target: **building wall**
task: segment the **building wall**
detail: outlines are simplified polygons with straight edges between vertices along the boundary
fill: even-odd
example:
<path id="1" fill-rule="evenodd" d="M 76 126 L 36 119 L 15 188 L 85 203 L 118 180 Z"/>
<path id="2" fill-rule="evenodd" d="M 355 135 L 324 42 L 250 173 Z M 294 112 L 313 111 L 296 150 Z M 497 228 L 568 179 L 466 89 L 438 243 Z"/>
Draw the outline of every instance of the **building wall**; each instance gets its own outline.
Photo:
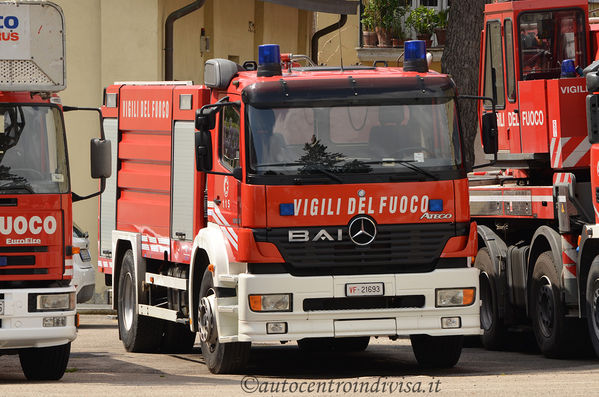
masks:
<path id="1" fill-rule="evenodd" d="M 65 12 L 66 37 L 67 89 L 61 93 L 63 103 L 74 106 L 99 107 L 102 103 L 103 88 L 117 81 L 155 81 L 164 79 L 164 24 L 170 13 L 192 2 L 188 0 L 54 0 Z M 198 84 L 203 83 L 203 67 L 205 60 L 216 57 L 229 58 L 240 61 L 257 59 L 257 45 L 269 42 L 281 43 L 283 52 L 308 53 L 313 20 L 312 13 L 254 0 L 208 0 L 202 8 L 177 20 L 174 25 L 174 61 L 173 74 L 175 80 L 190 80 Z M 89 140 L 99 136 L 99 118 L 94 112 L 70 112 L 65 115 L 73 191 L 83 196 L 98 190 L 98 181 L 90 179 Z M 89 233 L 90 249 L 93 264 L 97 263 L 97 235 L 98 199 L 91 199 L 74 204 L 74 221 Z M 96 286 L 97 300 L 105 299 L 104 275 L 98 273 Z M 209 51 L 202 52 L 201 43 L 202 27 L 210 45 Z"/>

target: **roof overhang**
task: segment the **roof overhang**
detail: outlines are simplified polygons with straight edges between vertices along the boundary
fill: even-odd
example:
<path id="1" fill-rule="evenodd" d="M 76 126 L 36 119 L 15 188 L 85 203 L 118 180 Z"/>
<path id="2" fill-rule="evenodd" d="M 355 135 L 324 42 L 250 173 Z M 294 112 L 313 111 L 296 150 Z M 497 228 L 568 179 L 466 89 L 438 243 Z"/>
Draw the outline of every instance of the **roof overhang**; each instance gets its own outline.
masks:
<path id="1" fill-rule="evenodd" d="M 357 14 L 360 1 L 358 0 L 260 0 L 282 5 L 315 12 L 320 12 L 336 14 L 349 15 Z"/>

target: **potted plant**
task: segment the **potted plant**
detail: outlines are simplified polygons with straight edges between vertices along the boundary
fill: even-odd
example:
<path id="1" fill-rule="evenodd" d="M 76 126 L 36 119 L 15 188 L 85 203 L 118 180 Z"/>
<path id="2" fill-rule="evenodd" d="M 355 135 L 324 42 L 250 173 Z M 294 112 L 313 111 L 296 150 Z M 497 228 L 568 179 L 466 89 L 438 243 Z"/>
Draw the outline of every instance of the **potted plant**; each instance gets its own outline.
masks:
<path id="1" fill-rule="evenodd" d="M 375 11 L 375 29 L 379 42 L 378 47 L 391 47 L 392 27 L 393 29 L 395 11 L 399 8 L 399 0 L 370 0 L 370 2 L 373 6 Z"/>
<path id="2" fill-rule="evenodd" d="M 445 45 L 446 41 L 446 35 L 448 20 L 449 8 L 439 11 L 436 15 L 436 22 L 435 33 L 437 40 L 438 45 Z"/>
<path id="3" fill-rule="evenodd" d="M 398 47 L 402 46 L 407 37 L 407 33 L 405 27 L 405 18 L 411 8 L 407 5 L 396 8 L 394 12 L 394 17 L 391 30 L 392 32 L 392 47 Z"/>
<path id="4" fill-rule="evenodd" d="M 376 11 L 374 5 L 372 1 L 365 2 L 361 20 L 362 28 L 363 47 L 367 48 L 371 48 L 376 46 L 377 40 L 377 35 L 375 31 L 376 17 Z"/>
<path id="5" fill-rule="evenodd" d="M 416 31 L 417 38 L 426 42 L 427 47 L 430 47 L 431 43 L 431 37 L 434 32 L 436 24 L 436 13 L 433 9 L 423 6 L 419 6 L 413 10 L 407 18 L 406 23 Z"/>

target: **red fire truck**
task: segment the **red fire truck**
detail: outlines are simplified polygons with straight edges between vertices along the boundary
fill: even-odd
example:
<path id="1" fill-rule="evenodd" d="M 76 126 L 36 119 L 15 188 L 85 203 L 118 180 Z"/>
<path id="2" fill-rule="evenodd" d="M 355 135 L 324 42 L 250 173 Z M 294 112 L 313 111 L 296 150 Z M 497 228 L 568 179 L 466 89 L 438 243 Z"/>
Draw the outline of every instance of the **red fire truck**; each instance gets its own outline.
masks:
<path id="1" fill-rule="evenodd" d="M 120 338 L 128 351 L 183 351 L 191 349 L 198 331 L 203 355 L 211 372 L 218 373 L 240 370 L 247 359 L 251 343 L 296 341 L 302 350 L 365 350 L 371 336 L 410 335 L 417 361 L 424 366 L 451 367 L 459 360 L 463 335 L 480 335 L 478 271 L 470 265 L 476 252 L 476 225 L 469 220 L 466 171 L 463 165 L 454 82 L 447 76 L 428 71 L 423 41 L 407 45 L 405 68 L 347 67 L 300 67 L 287 55 L 280 58 L 278 45 L 260 46 L 260 62 L 248 61 L 242 66 L 225 59 L 208 60 L 205 69 L 205 87 L 185 82 L 119 83 L 106 88 L 103 121 L 107 139 L 114 140 L 113 173 L 100 204 L 99 268 L 112 276 L 113 304 L 118 313 Z"/>
<path id="2" fill-rule="evenodd" d="M 540 350 L 548 357 L 563 357 L 585 346 L 588 329 L 595 350 L 599 356 L 599 284 L 598 171 L 593 136 L 588 135 L 585 99 L 588 93 L 582 71 L 597 54 L 599 25 L 589 24 L 587 0 L 527 0 L 500 2 L 486 5 L 484 30 L 481 44 L 480 93 L 496 99 L 499 137 L 498 170 L 473 175 L 470 179 L 471 214 L 478 224 L 479 250 L 475 264 L 481 271 L 481 285 L 483 340 L 486 347 L 496 349 L 503 345 L 507 330 L 512 327 L 531 324 Z M 480 114 L 490 110 L 481 105 Z M 590 90 L 599 91 L 596 83 Z"/>
<path id="3" fill-rule="evenodd" d="M 68 285 L 73 274 L 72 256 L 78 251 L 72 246 L 72 201 L 83 197 L 71 195 L 65 135 L 61 102 L 56 92 L 65 88 L 64 39 L 64 17 L 61 9 L 53 3 L 30 1 L 25 2 L 3 1 L 0 5 L 0 250 L 0 354 L 19 354 L 22 369 L 28 379 L 56 380 L 62 377 L 68 362 L 71 342 L 76 336 L 75 288 Z M 91 144 L 108 153 L 106 143 Z M 105 158 L 103 162 L 109 166 L 110 160 Z M 94 149 L 95 157 L 100 153 Z"/>

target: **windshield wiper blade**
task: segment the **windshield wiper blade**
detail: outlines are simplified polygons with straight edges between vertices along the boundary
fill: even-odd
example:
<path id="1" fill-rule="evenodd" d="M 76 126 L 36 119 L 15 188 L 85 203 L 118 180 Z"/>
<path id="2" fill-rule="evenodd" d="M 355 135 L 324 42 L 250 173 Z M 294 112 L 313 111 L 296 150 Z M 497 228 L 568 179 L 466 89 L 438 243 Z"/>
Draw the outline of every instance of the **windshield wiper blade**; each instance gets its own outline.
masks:
<path id="1" fill-rule="evenodd" d="M 379 164 L 394 163 L 398 163 L 410 169 L 428 177 L 435 180 L 439 180 L 438 176 L 434 175 L 420 167 L 414 164 L 417 161 L 413 160 L 388 159 L 390 160 L 386 160 L 368 161 L 363 164 Z"/>
<path id="2" fill-rule="evenodd" d="M 329 177 L 330 179 L 334 180 L 339 183 L 343 183 L 344 181 L 339 177 L 332 172 L 324 168 L 322 165 L 318 164 L 305 164 L 305 168 L 301 171 L 310 171 L 315 170 Z"/>
<path id="3" fill-rule="evenodd" d="M 11 182 L 0 185 L 0 190 L 25 190 L 29 192 L 30 193 L 35 193 L 31 186 L 27 185 L 16 184 L 13 180 Z"/>

